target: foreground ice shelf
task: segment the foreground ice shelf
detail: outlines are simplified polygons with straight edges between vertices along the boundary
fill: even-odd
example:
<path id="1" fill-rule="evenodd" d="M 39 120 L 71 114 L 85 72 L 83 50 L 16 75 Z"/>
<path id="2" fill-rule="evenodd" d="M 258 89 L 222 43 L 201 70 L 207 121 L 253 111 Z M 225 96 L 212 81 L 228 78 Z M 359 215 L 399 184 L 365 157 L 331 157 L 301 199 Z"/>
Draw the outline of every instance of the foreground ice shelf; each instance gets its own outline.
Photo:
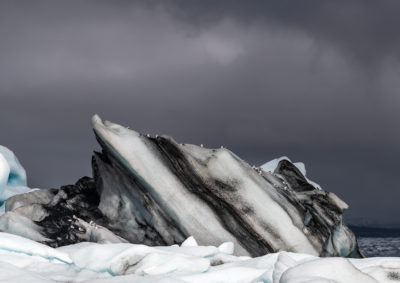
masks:
<path id="1" fill-rule="evenodd" d="M 254 282 L 288 283 L 309 282 L 367 283 L 371 282 L 397 282 L 400 277 L 400 258 L 380 258 L 358 259 L 332 258 L 319 258 L 311 255 L 283 252 L 270 254 L 254 258 L 233 256 L 232 243 L 225 243 L 218 247 L 208 246 L 197 246 L 196 241 L 192 238 L 187 239 L 182 245 L 152 247 L 125 243 L 114 244 L 80 243 L 55 249 L 28 239 L 5 233 L 0 233 L 0 282 L 94 282 L 125 283 L 167 282 L 171 283 L 194 282 L 227 282 L 231 283 Z"/>

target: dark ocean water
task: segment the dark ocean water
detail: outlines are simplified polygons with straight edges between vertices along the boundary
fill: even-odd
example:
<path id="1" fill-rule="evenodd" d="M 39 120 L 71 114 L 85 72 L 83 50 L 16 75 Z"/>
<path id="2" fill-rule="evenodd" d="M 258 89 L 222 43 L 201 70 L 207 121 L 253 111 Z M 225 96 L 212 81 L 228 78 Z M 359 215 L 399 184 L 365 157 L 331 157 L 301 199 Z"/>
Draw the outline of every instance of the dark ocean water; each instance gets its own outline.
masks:
<path id="1" fill-rule="evenodd" d="M 360 227 L 350 226 L 350 229 L 355 233 L 361 251 L 365 256 L 370 257 L 400 257 L 400 229 L 373 228 L 365 227 Z"/>

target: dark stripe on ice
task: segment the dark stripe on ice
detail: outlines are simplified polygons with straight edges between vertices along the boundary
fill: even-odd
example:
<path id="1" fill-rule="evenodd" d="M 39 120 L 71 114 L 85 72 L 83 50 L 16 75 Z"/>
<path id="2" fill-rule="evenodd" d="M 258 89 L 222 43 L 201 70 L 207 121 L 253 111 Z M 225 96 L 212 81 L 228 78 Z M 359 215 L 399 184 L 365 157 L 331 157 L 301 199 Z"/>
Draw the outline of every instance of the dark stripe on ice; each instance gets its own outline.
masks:
<path id="1" fill-rule="evenodd" d="M 130 168 L 126 168 L 126 165 L 115 157 L 109 150 L 109 146 L 103 142 L 103 140 L 96 135 L 97 139 L 103 149 L 103 154 L 96 154 L 97 158 L 99 172 L 94 174 L 97 183 L 97 187 L 101 190 L 108 189 L 103 187 L 104 175 L 115 180 L 110 180 L 113 184 L 118 185 L 119 193 L 126 194 L 127 198 L 136 206 L 140 206 L 147 225 L 143 223 L 138 223 L 143 225 L 141 232 L 145 231 L 152 243 L 152 245 L 157 244 L 164 245 L 179 244 L 190 235 L 186 232 L 181 230 L 173 218 L 164 211 L 162 207 L 149 192 L 147 187 L 150 185 L 144 183 Z M 167 227 L 158 232 L 159 228 L 153 221 L 153 217 L 158 217 L 162 219 Z M 132 241 L 132 239 L 128 234 L 134 232 L 128 230 L 128 233 L 118 235 Z M 109 167 L 103 171 L 101 167 L 102 164 Z M 120 223 L 121 227 L 121 231 L 124 231 L 123 223 Z M 110 188 L 115 193 L 117 188 Z M 111 170 L 111 174 L 107 174 L 107 170 Z M 135 217 L 134 211 L 132 211 L 132 217 Z M 115 231 L 117 235 L 119 231 Z M 113 226 L 117 224 L 115 222 Z M 151 234 L 153 238 L 151 239 Z"/>
<path id="2" fill-rule="evenodd" d="M 203 200 L 208 206 L 212 208 L 216 216 L 227 231 L 231 233 L 252 256 L 260 256 L 274 251 L 268 242 L 260 235 L 254 231 L 249 223 L 247 223 L 240 215 L 247 212 L 238 210 L 226 200 L 214 193 L 221 190 L 235 190 L 227 184 L 215 181 L 215 187 L 211 188 L 202 181 L 187 160 L 185 156 L 176 144 L 167 139 L 162 137 L 151 139 L 159 148 L 165 157 L 167 157 L 175 174 L 190 192 L 195 194 Z"/>

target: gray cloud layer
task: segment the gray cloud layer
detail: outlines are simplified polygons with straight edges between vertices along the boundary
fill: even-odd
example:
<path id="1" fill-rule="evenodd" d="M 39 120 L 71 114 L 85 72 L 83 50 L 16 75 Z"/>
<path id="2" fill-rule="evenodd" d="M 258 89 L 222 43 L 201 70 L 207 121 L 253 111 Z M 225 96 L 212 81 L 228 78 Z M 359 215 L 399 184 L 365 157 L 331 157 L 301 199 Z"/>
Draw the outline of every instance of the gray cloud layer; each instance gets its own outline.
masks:
<path id="1" fill-rule="evenodd" d="M 89 123 L 92 114 L 99 113 L 102 117 L 146 133 L 168 134 L 183 142 L 202 143 L 210 147 L 225 145 L 250 162 L 257 164 L 282 155 L 288 155 L 295 161 L 301 160 L 306 163 L 310 176 L 329 190 L 335 192 L 350 204 L 349 219 L 369 219 L 375 224 L 400 224 L 397 219 L 399 194 L 397 177 L 400 137 L 398 129 L 399 113 L 399 72 L 400 38 L 397 31 L 400 21 L 396 14 L 400 5 L 398 1 L 187 1 L 119 1 L 0 1 L 0 142 L 14 150 L 25 166 L 32 186 L 47 187 L 70 183 L 85 174 L 90 174 L 90 152 L 97 148 Z"/>

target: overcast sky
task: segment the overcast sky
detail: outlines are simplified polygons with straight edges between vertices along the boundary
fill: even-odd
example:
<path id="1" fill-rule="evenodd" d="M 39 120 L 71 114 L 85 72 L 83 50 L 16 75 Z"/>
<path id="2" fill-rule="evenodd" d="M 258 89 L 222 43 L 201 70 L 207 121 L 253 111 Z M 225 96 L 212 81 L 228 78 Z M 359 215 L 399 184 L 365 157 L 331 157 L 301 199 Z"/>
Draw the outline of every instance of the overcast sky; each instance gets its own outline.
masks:
<path id="1" fill-rule="evenodd" d="M 93 150 L 98 149 L 90 124 L 91 115 L 97 113 L 104 119 L 125 125 L 144 133 L 172 135 L 177 141 L 216 147 L 224 145 L 252 164 L 258 164 L 286 154 L 294 161 L 305 161 L 309 177 L 345 200 L 351 207 L 345 214 L 350 222 L 400 226 L 398 216 L 400 212 L 399 160 L 400 156 L 400 32 L 400 1 L 320 1 L 190 1 L 37 1 L 1 0 L 0 5 L 0 142 L 15 152 L 27 171 L 30 187 L 55 187 L 74 182 L 81 176 L 90 174 L 90 158 Z"/>

